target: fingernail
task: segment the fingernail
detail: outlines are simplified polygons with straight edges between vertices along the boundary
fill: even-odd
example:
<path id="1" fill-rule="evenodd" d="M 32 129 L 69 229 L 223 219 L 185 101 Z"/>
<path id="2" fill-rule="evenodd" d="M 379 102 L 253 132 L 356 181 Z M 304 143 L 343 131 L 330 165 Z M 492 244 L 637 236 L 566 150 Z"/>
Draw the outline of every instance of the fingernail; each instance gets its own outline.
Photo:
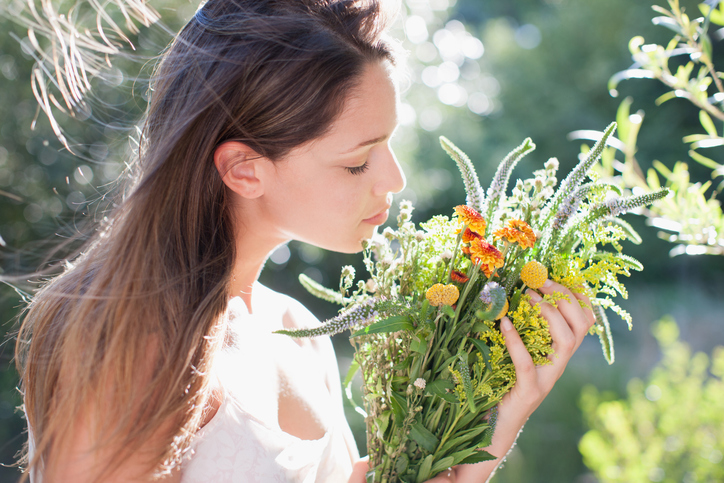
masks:
<path id="1" fill-rule="evenodd" d="M 534 303 L 540 302 L 543 298 L 535 291 L 530 289 L 526 291 L 526 293 Z"/>
<path id="2" fill-rule="evenodd" d="M 501 329 L 504 331 L 509 331 L 513 330 L 513 326 L 509 318 L 505 317 L 501 320 Z"/>
<path id="3" fill-rule="evenodd" d="M 547 279 L 544 283 L 542 287 L 547 288 L 551 287 L 553 282 L 549 279 Z"/>

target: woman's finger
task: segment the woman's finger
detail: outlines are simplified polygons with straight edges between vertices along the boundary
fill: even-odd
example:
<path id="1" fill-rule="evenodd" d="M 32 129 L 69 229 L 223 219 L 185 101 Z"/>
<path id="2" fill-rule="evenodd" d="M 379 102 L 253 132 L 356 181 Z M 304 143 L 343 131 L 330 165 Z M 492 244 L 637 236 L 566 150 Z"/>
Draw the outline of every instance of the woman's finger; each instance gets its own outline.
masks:
<path id="1" fill-rule="evenodd" d="M 562 361 L 563 367 L 574 350 L 576 345 L 576 336 L 567 322 L 564 317 L 557 308 L 546 302 L 543 302 L 542 297 L 533 290 L 527 291 L 531 299 L 531 303 L 536 304 L 540 307 L 541 314 L 548 322 L 553 344 L 554 354 L 548 357 L 552 362 Z"/>
<path id="2" fill-rule="evenodd" d="M 512 323 L 508 317 L 501 318 L 501 331 L 505 338 L 505 343 L 515 368 L 517 383 L 525 387 L 530 386 L 537 385 L 535 365 L 528 351 Z"/>
<path id="3" fill-rule="evenodd" d="M 556 292 L 560 293 L 569 299 L 558 300 L 556 304 L 559 311 L 575 335 L 577 343 L 573 345 L 575 349 L 588 331 L 589 325 L 589 319 L 573 293 L 567 288 L 557 283 L 548 280 L 539 290 L 545 294 L 552 294 Z"/>

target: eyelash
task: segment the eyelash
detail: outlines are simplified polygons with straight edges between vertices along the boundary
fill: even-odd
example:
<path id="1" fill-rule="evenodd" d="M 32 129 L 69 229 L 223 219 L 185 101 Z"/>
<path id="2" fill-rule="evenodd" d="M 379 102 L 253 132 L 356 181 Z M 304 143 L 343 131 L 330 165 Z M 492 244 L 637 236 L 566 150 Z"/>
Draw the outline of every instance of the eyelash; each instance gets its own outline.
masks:
<path id="1" fill-rule="evenodd" d="M 369 167 L 369 165 L 368 161 L 365 161 L 365 163 L 359 166 L 352 167 L 348 167 L 344 168 L 351 174 L 354 175 L 360 175 L 367 171 Z"/>

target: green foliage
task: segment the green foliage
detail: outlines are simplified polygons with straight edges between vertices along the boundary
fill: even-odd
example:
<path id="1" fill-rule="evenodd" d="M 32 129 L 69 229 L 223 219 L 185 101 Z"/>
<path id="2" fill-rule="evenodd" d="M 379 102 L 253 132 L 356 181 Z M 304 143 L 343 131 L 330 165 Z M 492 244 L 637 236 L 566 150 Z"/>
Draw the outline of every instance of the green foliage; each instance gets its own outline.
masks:
<path id="1" fill-rule="evenodd" d="M 683 254 L 724 254 L 724 217 L 718 196 L 724 183 L 714 186 L 713 182 L 724 174 L 724 165 L 702 154 L 699 150 L 724 146 L 724 137 L 719 134 L 724 117 L 724 85 L 714 63 L 713 48 L 709 30 L 712 25 L 723 25 L 722 4 L 712 10 L 709 2 L 699 4 L 699 9 L 704 16 L 692 20 L 676 0 L 668 0 L 668 9 L 656 5 L 651 8 L 661 15 L 652 19 L 653 23 L 673 31 L 675 35 L 666 45 L 646 44 L 642 36 L 632 37 L 629 47 L 634 63 L 633 68 L 615 74 L 609 81 L 609 91 L 616 97 L 618 83 L 623 79 L 642 78 L 657 79 L 669 89 L 655 101 L 658 105 L 675 98 L 687 99 L 698 111 L 700 124 L 704 132 L 685 136 L 683 142 L 690 145 L 689 155 L 695 161 L 712 170 L 712 181 L 691 183 L 688 165 L 680 160 L 670 169 L 656 160 L 645 174 L 636 160 L 637 139 L 643 119 L 643 111 L 630 115 L 631 99 L 625 99 L 619 107 L 617 119 L 620 126 L 620 136 L 603 158 L 607 160 L 601 173 L 612 177 L 617 170 L 628 188 L 641 191 L 657 190 L 663 185 L 672 190 L 673 196 L 643 211 L 652 225 L 663 230 L 658 236 L 678 245 L 669 253 L 673 256 Z M 616 163 L 614 149 L 621 151 L 624 157 L 624 163 Z M 591 137 L 581 132 L 573 137 Z"/>
<path id="2" fill-rule="evenodd" d="M 722 462 L 724 451 L 724 346 L 717 347 L 710 358 L 704 353 L 691 354 L 689 347 L 678 339 L 679 331 L 674 319 L 666 318 L 654 325 L 653 331 L 663 354 L 662 360 L 653 370 L 645 382 L 638 379 L 630 380 L 627 399 L 610 400 L 591 386 L 585 388 L 581 397 L 581 407 L 590 430 L 583 436 L 579 446 L 585 463 L 596 475 L 602 483 L 652 481 L 669 483 L 682 483 L 724 481 L 724 466 Z"/>

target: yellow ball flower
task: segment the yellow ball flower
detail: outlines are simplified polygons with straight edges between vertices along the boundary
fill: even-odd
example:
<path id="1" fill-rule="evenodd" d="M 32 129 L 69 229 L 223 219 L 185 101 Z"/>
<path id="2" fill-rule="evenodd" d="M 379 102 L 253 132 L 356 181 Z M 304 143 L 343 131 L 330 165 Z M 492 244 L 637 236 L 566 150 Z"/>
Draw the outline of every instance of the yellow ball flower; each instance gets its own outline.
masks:
<path id="1" fill-rule="evenodd" d="M 548 276 L 548 270 L 544 265 L 537 261 L 533 260 L 528 262 L 522 269 L 520 277 L 523 282 L 530 288 L 537 289 L 543 286 Z"/>
<path id="2" fill-rule="evenodd" d="M 495 318 L 495 320 L 498 320 L 503 318 L 507 313 L 509 309 L 509 301 L 506 299 L 504 306 L 500 312 Z"/>
<path id="3" fill-rule="evenodd" d="M 459 297 L 459 291 L 457 287 L 451 284 L 447 285 L 436 283 L 426 291 L 426 297 L 432 306 L 451 305 L 457 301 Z"/>

